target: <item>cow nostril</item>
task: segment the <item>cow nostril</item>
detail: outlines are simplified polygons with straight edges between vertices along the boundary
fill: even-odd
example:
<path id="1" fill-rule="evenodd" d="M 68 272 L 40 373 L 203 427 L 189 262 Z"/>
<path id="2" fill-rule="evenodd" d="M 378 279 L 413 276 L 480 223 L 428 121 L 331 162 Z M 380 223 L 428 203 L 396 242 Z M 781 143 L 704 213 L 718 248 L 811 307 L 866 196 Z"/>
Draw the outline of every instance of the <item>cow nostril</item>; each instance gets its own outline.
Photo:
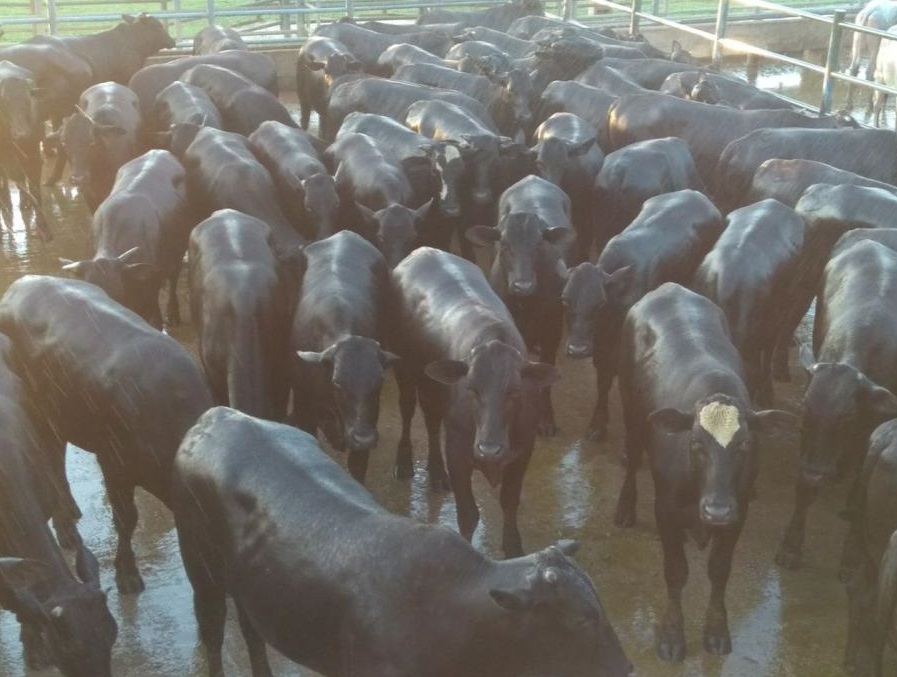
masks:
<path id="1" fill-rule="evenodd" d="M 501 455 L 504 450 L 504 445 L 500 443 L 477 443 L 476 448 L 478 455 L 482 458 L 488 460 L 494 459 Z"/>
<path id="2" fill-rule="evenodd" d="M 592 350 L 590 345 L 581 345 L 569 343 L 567 347 L 567 354 L 568 356 L 576 359 L 590 357 L 592 354 Z"/>
<path id="3" fill-rule="evenodd" d="M 714 503 L 701 501 L 701 517 L 703 521 L 709 524 L 728 524 L 734 519 L 735 513 L 734 505 L 730 503 Z"/>
<path id="4" fill-rule="evenodd" d="M 527 295 L 532 293 L 535 288 L 535 283 L 531 281 L 516 281 L 511 284 L 511 292 L 518 295 Z"/>

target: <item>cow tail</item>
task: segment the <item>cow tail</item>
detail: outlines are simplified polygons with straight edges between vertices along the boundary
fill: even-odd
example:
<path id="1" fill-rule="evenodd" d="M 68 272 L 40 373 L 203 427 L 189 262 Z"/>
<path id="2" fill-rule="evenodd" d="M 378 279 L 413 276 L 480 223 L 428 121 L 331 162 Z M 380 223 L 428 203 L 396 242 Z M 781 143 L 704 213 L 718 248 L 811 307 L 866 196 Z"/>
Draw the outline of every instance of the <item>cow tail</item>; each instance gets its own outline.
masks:
<path id="1" fill-rule="evenodd" d="M 265 418 L 270 418 L 266 378 L 262 355 L 263 351 L 255 318 L 251 318 L 238 328 L 228 366 L 228 393 L 230 406 L 250 415 Z"/>

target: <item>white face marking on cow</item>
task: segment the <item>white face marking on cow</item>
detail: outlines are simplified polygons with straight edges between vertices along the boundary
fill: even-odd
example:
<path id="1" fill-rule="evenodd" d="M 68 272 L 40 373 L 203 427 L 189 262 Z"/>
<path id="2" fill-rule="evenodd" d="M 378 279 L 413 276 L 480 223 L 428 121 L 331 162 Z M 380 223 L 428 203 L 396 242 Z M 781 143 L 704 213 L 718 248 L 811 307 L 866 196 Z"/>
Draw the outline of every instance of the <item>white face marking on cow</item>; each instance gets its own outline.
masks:
<path id="1" fill-rule="evenodd" d="M 737 407 L 719 402 L 711 402 L 702 408 L 699 413 L 699 425 L 719 444 L 724 448 L 728 446 L 740 428 L 739 417 L 739 411 Z"/>

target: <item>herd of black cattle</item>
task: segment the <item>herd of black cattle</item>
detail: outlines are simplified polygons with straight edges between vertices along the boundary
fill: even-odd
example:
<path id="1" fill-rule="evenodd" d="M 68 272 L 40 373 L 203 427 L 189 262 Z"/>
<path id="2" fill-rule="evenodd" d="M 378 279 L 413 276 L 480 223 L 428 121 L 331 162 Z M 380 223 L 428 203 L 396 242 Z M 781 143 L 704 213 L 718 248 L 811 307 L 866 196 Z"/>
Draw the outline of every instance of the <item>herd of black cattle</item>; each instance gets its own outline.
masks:
<path id="1" fill-rule="evenodd" d="M 636 521 L 635 475 L 644 452 L 650 460 L 669 602 L 659 630 L 658 656 L 682 661 L 686 534 L 711 547 L 704 647 L 716 655 L 732 651 L 724 600 L 734 547 L 745 522 L 762 437 L 798 427 L 797 416 L 771 408 L 773 375 L 786 380 L 790 337 L 816 297 L 813 345 L 799 350 L 808 378 L 800 425 L 801 455 L 795 510 L 776 559 L 783 567 L 799 566 L 807 510 L 825 479 L 854 476 L 846 513 L 852 522 L 840 568 L 850 596 L 846 662 L 859 674 L 881 675 L 881 655 L 897 606 L 897 387 L 897 135 L 858 127 L 848 115 L 811 117 L 746 84 L 697 67 L 679 48 L 669 60 L 637 36 L 624 39 L 546 18 L 538 0 L 516 0 L 480 13 L 425 12 L 416 26 L 343 21 L 320 26 L 298 51 L 296 78 L 303 129 L 317 111 L 320 137 L 301 129 L 280 101 L 271 58 L 247 50 L 235 32 L 211 26 L 196 36 L 193 56 L 144 67 L 146 57 L 175 45 L 159 21 L 143 14 L 95 36 L 41 39 L 0 48 L 0 221 L 13 222 L 10 180 L 19 183 L 21 216 L 44 238 L 53 237 L 41 200 L 42 152 L 57 151 L 52 183 L 66 167 L 92 213 L 93 259 L 62 262 L 68 277 L 26 276 L 14 282 L 0 301 L 0 436 L 0 605 L 18 615 L 28 665 L 54 664 L 68 677 L 109 675 L 117 628 L 100 587 L 97 561 L 81 540 L 64 467 L 66 442 L 97 454 L 118 534 L 115 583 L 123 594 L 144 589 L 130 541 L 137 521 L 133 490 L 140 485 L 173 510 L 210 675 L 221 675 L 225 596 L 234 597 L 255 677 L 270 675 L 265 644 L 325 675 L 405 676 L 629 675 L 632 669 L 587 575 L 570 558 L 576 544 L 565 541 L 525 557 L 516 521 L 522 482 L 537 436 L 555 434 L 550 388 L 566 322 L 567 356 L 594 360 L 598 398 L 586 436 L 599 441 L 608 431 L 608 391 L 618 375 L 624 418 L 626 475 L 613 521 L 622 528 Z M 375 444 L 381 385 L 390 367 L 398 382 L 402 429 L 394 473 L 402 480 L 414 474 L 409 424 L 419 401 L 427 425 L 429 485 L 455 494 L 460 534 L 386 513 L 361 486 Z M 480 517 L 470 484 L 474 468 L 501 490 L 503 562 L 489 559 L 468 544 Z M 168 280 L 167 323 L 180 322 L 176 285 L 185 253 L 201 366 L 161 328 L 160 287 Z M 349 476 L 317 446 L 317 430 L 348 457 Z M 474 244 L 495 250 L 488 277 L 472 261 Z M 368 562 L 390 560 L 389 578 Z M 75 577 L 60 547 L 75 551 Z"/>

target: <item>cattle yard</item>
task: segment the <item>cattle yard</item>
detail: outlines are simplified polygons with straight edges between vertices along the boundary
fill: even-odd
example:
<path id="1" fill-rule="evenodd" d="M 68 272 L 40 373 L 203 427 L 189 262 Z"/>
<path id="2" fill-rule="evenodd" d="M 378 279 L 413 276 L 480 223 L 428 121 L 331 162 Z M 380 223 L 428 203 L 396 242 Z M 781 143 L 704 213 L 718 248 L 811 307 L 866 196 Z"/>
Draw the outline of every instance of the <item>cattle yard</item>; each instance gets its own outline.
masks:
<path id="1" fill-rule="evenodd" d="M 515 411 L 524 406 L 529 415 L 506 434 L 525 436 L 538 427 L 539 433 L 520 496 L 519 530 L 524 552 L 532 554 L 564 539 L 579 540 L 578 564 L 592 578 L 607 616 L 639 677 L 834 677 L 843 673 L 847 603 L 844 586 L 837 578 L 847 572 L 841 559 L 847 523 L 845 506 L 850 476 L 835 479 L 828 475 L 844 475 L 843 468 L 809 467 L 802 457 L 801 426 L 795 422 L 807 406 L 831 406 L 830 393 L 843 393 L 841 386 L 816 385 L 816 391 L 804 389 L 819 372 L 829 375 L 827 360 L 837 362 L 843 349 L 837 318 L 848 316 L 870 342 L 879 342 L 877 352 L 866 351 L 862 371 L 896 391 L 897 381 L 891 385 L 889 364 L 894 360 L 881 358 L 890 349 L 890 298 L 883 300 L 864 293 L 869 288 L 892 290 L 897 285 L 897 255 L 882 250 L 897 247 L 888 232 L 897 213 L 897 190 L 892 187 L 896 170 L 894 133 L 888 130 L 850 130 L 856 134 L 869 133 L 839 156 L 826 155 L 836 165 L 839 160 L 858 173 L 819 173 L 828 179 L 808 183 L 843 183 L 835 186 L 802 186 L 789 202 L 784 185 L 801 185 L 790 166 L 772 175 L 772 188 L 766 189 L 789 206 L 766 201 L 725 220 L 728 211 L 748 202 L 748 188 L 761 190 L 749 182 L 759 156 L 773 146 L 784 154 L 799 148 L 803 139 L 815 139 L 817 134 L 842 134 L 833 117 L 812 117 L 786 109 L 784 103 L 756 94 L 778 111 L 754 103 L 735 112 L 720 101 L 709 113 L 692 114 L 690 107 L 700 104 L 648 90 L 655 88 L 638 84 L 638 90 L 615 91 L 613 103 L 596 104 L 604 99 L 591 98 L 584 114 L 601 108 L 614 111 L 615 125 L 581 120 L 554 133 L 570 135 L 565 152 L 580 160 L 582 167 L 595 167 L 596 176 L 589 176 L 589 188 L 605 196 L 616 190 L 622 196 L 627 170 L 639 170 L 628 176 L 649 183 L 655 179 L 652 171 L 667 162 L 676 167 L 659 180 L 676 183 L 675 194 L 668 187 L 646 200 L 620 224 L 625 231 L 605 245 L 603 233 L 588 233 L 581 220 L 595 220 L 596 213 L 603 216 L 612 211 L 601 203 L 606 212 L 587 201 L 570 203 L 574 189 L 551 183 L 545 155 L 538 162 L 552 127 L 530 136 L 522 122 L 493 113 L 498 107 L 486 108 L 486 96 L 478 96 L 469 105 L 457 95 L 448 105 L 441 100 L 416 102 L 403 115 L 404 122 L 432 141 L 452 124 L 481 133 L 489 141 L 476 140 L 477 168 L 489 185 L 468 185 L 460 204 L 450 209 L 448 188 L 431 192 L 429 203 L 415 191 L 430 183 L 395 180 L 412 188 L 405 194 L 388 183 L 388 176 L 411 173 L 425 164 L 420 161 L 395 164 L 373 140 L 377 135 L 360 124 L 361 108 L 352 112 L 350 98 L 336 99 L 346 110 L 335 105 L 322 118 L 315 112 L 310 129 L 325 139 L 302 136 L 295 124 L 300 120 L 299 103 L 293 90 L 296 46 L 327 22 L 349 13 L 361 21 L 413 22 L 423 5 L 409 3 L 384 5 L 360 2 L 303 4 L 286 1 L 274 4 L 191 3 L 192 0 L 167 0 L 156 9 L 143 4 L 47 2 L 26 8 L 0 5 L 7 34 L 0 40 L 0 49 L 35 33 L 63 35 L 94 32 L 115 23 L 118 14 L 148 10 L 166 20 L 166 27 L 178 46 L 168 55 L 151 58 L 153 65 L 171 62 L 191 44 L 196 29 L 210 22 L 238 27 L 259 59 L 263 52 L 274 56 L 273 62 L 264 64 L 264 77 L 228 63 L 237 73 L 214 65 L 200 65 L 180 77 L 179 82 L 189 97 L 192 88 L 208 92 L 207 103 L 220 118 L 203 113 L 200 126 L 193 124 L 187 143 L 176 150 L 174 126 L 159 125 L 159 136 L 150 137 L 161 145 L 169 144 L 174 155 L 158 148 L 130 161 L 113 182 L 110 175 L 92 184 L 78 173 L 83 168 L 74 157 L 78 149 L 70 144 L 72 164 L 61 181 L 43 188 L 43 202 L 36 213 L 44 217 L 54 237 L 48 242 L 36 228 L 35 210 L 26 198 L 24 184 L 12 189 L 13 211 L 0 214 L 6 225 L 0 234 L 0 293 L 25 274 L 58 276 L 63 263 L 65 272 L 84 279 L 91 264 L 103 266 L 110 260 L 136 274 L 147 274 L 149 265 L 139 252 L 115 242 L 116 223 L 137 223 L 138 219 L 122 218 L 114 200 L 148 203 L 183 230 L 194 210 L 208 215 L 213 208 L 234 207 L 255 215 L 243 221 L 239 212 L 218 213 L 219 220 L 231 226 L 228 236 L 219 238 L 225 249 L 238 231 L 237 224 L 252 230 L 253 239 L 270 269 L 285 287 L 293 283 L 296 292 L 293 340 L 305 342 L 299 347 L 302 363 L 296 383 L 308 384 L 307 391 L 294 384 L 293 403 L 302 397 L 301 413 L 296 415 L 303 427 L 319 428 L 321 447 L 343 468 L 362 480 L 380 506 L 389 512 L 463 533 L 472 528 L 471 541 L 476 550 L 496 560 L 518 554 L 514 530 L 509 531 L 505 491 L 495 486 L 496 473 L 503 473 L 506 488 L 510 471 L 489 466 L 489 454 L 502 454 L 502 444 L 490 437 L 485 444 L 478 436 L 469 450 L 489 471 L 473 473 L 472 490 L 479 518 L 470 519 L 472 498 L 464 491 L 463 468 L 451 467 L 458 460 L 458 449 L 467 454 L 466 430 L 457 423 L 470 415 L 471 439 L 475 427 L 479 436 L 482 417 L 467 411 L 481 406 L 493 391 L 481 395 L 482 382 L 498 373 L 503 380 L 501 411 Z M 211 238 L 203 244 L 197 235 L 175 294 L 181 299 L 181 322 L 167 322 L 166 332 L 175 342 L 169 342 L 136 315 L 128 314 L 129 344 L 147 340 L 137 352 L 115 342 L 115 331 L 103 331 L 107 316 L 117 316 L 118 303 L 105 298 L 92 302 L 83 296 L 54 308 L 56 291 L 31 292 L 31 310 L 15 309 L 9 298 L 0 304 L 0 325 L 19 344 L 28 343 L 28 349 L 19 348 L 17 369 L 28 363 L 30 388 L 35 382 L 53 404 L 46 406 L 48 412 L 84 405 L 77 410 L 77 422 L 60 434 L 69 440 L 66 471 L 76 501 L 84 515 L 78 525 L 86 546 L 97 557 L 106 597 L 103 599 L 118 624 L 118 638 L 112 650 L 111 676 L 200 677 L 209 674 L 209 660 L 202 649 L 193 600 L 203 566 L 193 565 L 188 579 L 181 548 L 190 549 L 193 541 L 215 551 L 201 556 L 226 567 L 225 556 L 206 538 L 209 515 L 216 510 L 213 500 L 185 518 L 185 507 L 202 481 L 187 488 L 186 480 L 173 500 L 168 493 L 167 483 L 158 481 L 158 462 L 135 494 L 139 519 L 132 541 L 139 575 L 128 569 L 128 553 L 123 567 L 122 542 L 129 539 L 115 530 L 110 510 L 121 510 L 121 493 L 130 491 L 130 478 L 147 470 L 128 467 L 110 475 L 110 458 L 134 462 L 134 449 L 150 447 L 161 437 L 178 436 L 184 420 L 196 420 L 195 412 L 209 407 L 210 398 L 229 400 L 234 407 L 256 411 L 259 400 L 242 398 L 251 388 L 237 394 L 233 381 L 215 386 L 212 350 L 196 326 L 208 322 L 209 308 L 215 307 L 210 283 L 204 305 L 198 302 L 202 281 L 220 268 L 211 254 Z M 756 46 L 736 28 L 740 21 L 774 23 L 771 13 L 782 6 L 764 2 L 644 0 L 625 7 L 608 0 L 551 5 L 557 16 L 580 20 L 593 26 L 633 27 L 666 53 L 674 35 L 695 37 L 683 41 L 688 48 L 701 42 L 716 61 L 751 56 L 745 68 L 748 79 L 758 76 L 756 57 L 785 63 L 784 68 L 810 69 L 822 94 L 810 94 L 809 107 L 824 112 L 838 107 L 841 92 L 834 87 L 847 82 L 836 73 L 848 33 L 842 39 L 839 24 L 847 15 L 838 9 L 832 24 L 804 16 L 798 19 L 822 27 L 819 40 L 827 54 L 824 66 L 813 65 L 807 52 L 814 51 L 809 42 L 773 53 L 773 47 Z M 788 298 L 794 325 L 803 316 L 790 349 L 786 383 L 778 372 L 773 394 L 764 390 L 761 372 L 770 365 L 759 358 L 739 357 L 729 333 L 749 334 L 768 319 L 777 321 L 781 308 L 761 307 L 739 325 L 733 317 L 720 321 L 726 308 L 725 285 L 715 286 L 732 267 L 753 293 L 780 273 L 772 272 L 773 260 L 784 270 L 791 265 L 788 287 L 774 286 L 769 299 Z M 584 358 L 594 348 L 590 337 L 575 344 L 577 312 L 580 312 L 570 291 L 580 256 L 597 259 L 598 265 L 581 264 L 596 270 L 603 298 L 636 307 L 624 328 L 622 317 L 598 314 L 607 308 L 589 309 L 586 324 L 598 317 L 617 330 L 631 350 L 619 363 L 613 359 L 613 372 L 620 370 L 619 387 L 613 387 L 606 407 L 607 427 L 602 436 L 597 432 L 596 377 L 592 361 Z M 436 475 L 426 457 L 428 432 L 423 415 L 416 415 L 410 429 L 413 460 L 410 468 L 396 469 L 396 448 L 407 450 L 405 422 L 399 405 L 402 394 L 392 376 L 406 362 L 423 359 L 416 352 L 434 349 L 426 341 L 451 343 L 451 360 L 427 357 L 427 374 L 446 386 L 445 390 L 426 390 L 424 386 L 415 395 L 432 415 L 434 402 L 441 401 L 433 394 L 451 392 L 451 403 L 444 407 L 457 406 L 446 425 L 445 451 L 455 494 L 444 492 L 448 479 Z M 637 471 L 632 442 L 648 426 L 690 437 L 689 468 L 696 476 L 706 468 L 703 464 L 723 463 L 712 467 L 723 475 L 746 458 L 757 459 L 760 471 L 752 485 L 745 479 L 750 471 L 734 470 L 735 509 L 727 502 L 729 487 L 710 479 L 698 486 L 671 472 L 657 470 L 656 485 L 645 460 Z M 301 576 L 291 575 L 277 579 L 267 555 L 278 555 L 278 541 L 295 536 L 291 526 L 306 519 L 317 529 L 315 538 L 331 543 L 330 533 L 343 533 L 339 514 L 314 517 L 308 498 L 301 514 L 289 514 L 266 527 L 278 530 L 276 539 L 257 531 L 252 519 L 239 527 L 269 547 L 264 563 L 228 582 L 231 593 L 247 590 L 247 580 L 261 581 L 267 585 L 255 589 L 244 605 L 258 602 L 263 612 L 293 593 L 292 583 Z M 290 158 L 277 157 L 277 150 L 316 159 L 312 176 L 329 180 L 314 197 L 331 196 L 336 185 L 329 174 L 340 175 L 340 198 L 355 203 L 348 218 L 368 239 L 346 232 L 309 245 L 305 240 L 325 237 L 333 224 L 320 220 L 313 230 L 309 215 L 321 205 L 297 202 L 289 214 L 279 185 L 293 179 Z M 400 209 L 402 227 L 419 243 L 422 221 L 455 218 L 472 227 L 454 243 L 450 234 L 443 247 L 468 254 L 479 268 L 447 254 L 410 254 L 398 265 L 399 272 L 387 273 L 405 254 L 391 254 L 385 245 L 390 222 L 377 199 Z M 509 233 L 531 233 L 536 215 L 551 222 L 545 228 L 537 223 L 539 254 L 552 263 L 539 273 L 563 288 L 564 309 L 559 302 L 526 315 L 526 280 L 511 281 L 519 271 L 505 260 L 524 239 L 513 240 Z M 250 481 L 232 496 L 234 511 L 268 498 L 253 482 L 253 468 L 264 461 L 256 445 L 273 444 L 259 429 L 224 438 L 221 444 L 252 434 L 252 442 L 233 446 L 228 468 L 218 468 L 219 479 L 230 487 L 234 475 L 245 472 Z M 718 609 L 719 592 L 708 580 L 727 567 L 719 538 L 707 547 L 711 528 L 724 535 L 733 515 L 750 505 L 743 532 L 738 541 L 725 594 L 729 631 L 721 632 L 718 614 L 709 640 L 705 628 L 705 609 Z M 346 417 L 320 405 L 331 397 L 343 407 L 354 379 L 365 379 L 365 385 L 383 379 L 378 423 L 375 412 L 373 429 L 364 428 L 361 415 L 354 419 L 356 428 L 333 432 Z M 56 676 L 54 670 L 33 670 L 24 665 L 16 616 L 0 610 L 0 675 Z M 320 329 L 321 313 L 378 336 L 384 345 L 365 337 L 362 347 L 375 355 L 373 376 L 368 362 L 347 369 L 348 357 L 339 368 L 334 357 L 344 329 L 337 322 L 327 330 Z M 230 600 L 224 629 L 223 670 L 229 675 L 251 674 L 254 661 L 247 653 L 236 611 Z M 105 365 L 107 359 L 115 372 L 116 400 L 104 403 L 105 389 L 101 395 L 87 390 L 72 395 L 60 382 L 74 382 L 72 374 L 90 374 L 94 363 Z M 376 318 L 388 316 L 395 325 L 377 335 L 379 324 L 369 322 L 368 306 L 358 301 L 359 288 L 379 284 L 383 277 L 391 274 L 392 304 L 406 304 L 411 310 L 377 307 Z M 98 104 L 83 98 L 73 118 L 96 126 L 102 105 L 125 97 L 122 107 L 138 109 L 145 101 L 134 102 L 123 86 L 95 89 Z M 853 280 L 852 295 L 840 296 L 835 272 L 823 283 L 823 268 L 835 239 L 831 234 L 859 226 L 878 227 L 877 234 L 854 232 L 856 239 L 842 243 L 830 255 L 840 266 L 837 279 L 848 279 L 855 269 L 866 275 Z M 477 312 L 464 312 L 496 294 L 495 311 L 507 333 L 470 349 L 467 341 L 478 337 Z M 389 575 L 396 569 L 388 554 L 370 559 L 361 551 L 359 579 L 378 580 L 382 589 L 395 585 L 389 603 L 407 592 Z M 96 413 L 95 401 L 100 401 L 99 410 L 111 412 L 114 420 L 139 421 L 142 432 L 129 439 L 131 427 L 115 428 L 101 440 L 76 437 Z M 816 350 L 818 365 L 807 345 L 812 341 L 814 314 L 802 305 L 804 291 L 823 289 L 826 301 L 820 310 L 831 334 Z M 650 158 L 649 165 L 630 165 L 620 159 L 623 184 L 610 186 L 596 175 L 602 165 L 610 166 L 604 153 L 625 148 Z M 869 386 L 857 396 L 860 406 L 874 406 L 874 415 L 892 411 L 895 397 L 864 377 L 851 379 L 857 388 Z M 400 646 L 414 648 L 434 636 L 423 621 L 449 617 L 455 610 L 437 604 L 422 610 L 420 623 L 403 637 Z M 74 370 L 61 378 L 51 367 L 44 369 L 41 349 L 48 346 L 66 356 L 81 351 Z M 297 665 L 269 647 L 273 675 L 317 677 L 319 673 Z M 277 615 L 287 634 L 322 609 L 304 608 L 299 602 Z M 828 443 L 844 431 L 831 425 L 842 420 L 834 414 L 816 414 L 814 439 Z M 684 648 L 678 644 L 675 594 L 668 587 L 670 579 L 691 571 L 685 586 L 679 623 L 684 634 Z M 352 510 L 370 500 L 338 469 L 335 483 L 322 479 L 321 486 L 342 486 L 341 492 L 356 497 Z M 457 302 L 455 283 L 467 294 L 467 302 L 445 314 L 452 318 L 439 321 L 420 319 L 440 304 Z M 448 154 L 435 144 L 425 153 L 430 171 L 439 152 L 438 177 L 445 178 L 451 158 L 457 161 L 461 153 Z M 131 308 L 149 322 L 161 328 L 155 295 L 147 306 L 143 297 Z M 662 120 L 672 120 L 681 139 L 662 139 L 671 133 L 657 133 L 648 111 L 661 111 Z M 644 449 L 658 456 L 674 448 L 671 435 L 657 433 Z M 768 228 L 756 250 L 745 256 L 738 235 Z M 599 244 L 594 254 L 589 247 L 566 254 L 574 229 L 578 238 L 598 235 Z M 148 376 L 166 378 L 170 364 L 178 364 L 174 376 L 184 378 L 165 392 Z M 806 526 L 802 550 L 800 539 L 804 537 L 796 501 L 815 499 Z M 344 91 L 350 91 L 349 85 L 374 82 L 363 101 L 377 98 L 376 78 L 355 78 L 350 72 Z M 897 674 L 897 650 L 886 648 L 882 676 Z M 692 413 L 689 399 L 699 386 L 708 390 L 710 405 L 704 403 Z M 634 86 L 618 75 L 587 87 L 593 89 Z M 47 325 L 70 340 L 41 343 L 33 335 L 46 331 Z M 771 429 L 782 428 L 769 436 L 745 437 L 747 421 L 761 431 L 764 420 Z M 507 612 L 529 602 L 508 596 L 492 595 Z M 433 568 L 445 574 L 455 559 L 431 553 Z M 780 130 L 754 129 L 762 115 L 770 127 L 785 126 L 787 138 L 770 133 L 771 140 L 761 135 Z M 790 4 L 809 14 L 818 10 L 825 15 L 832 10 L 800 0 Z M 538 581 L 550 587 L 557 582 L 558 568 L 540 571 Z M 581 672 L 544 668 L 538 674 L 579 675 L 592 673 L 594 662 Z M 429 677 L 424 668 L 383 672 L 401 677 Z M 691 265 L 682 284 L 699 289 L 702 297 L 673 284 L 676 275 Z M 672 497 L 698 492 L 702 501 L 683 507 Z M 655 487 L 676 487 L 660 499 L 660 512 L 654 514 Z M 427 69 L 402 66 L 409 82 L 428 73 Z M 452 9 L 480 9 L 491 5 L 479 2 L 446 5 Z M 284 477 L 269 469 L 263 484 L 276 486 Z M 470 153 L 473 135 L 456 133 L 463 141 L 457 146 Z M 116 123 L 113 137 L 128 137 L 134 131 Z M 623 492 L 624 471 L 620 460 L 629 457 L 629 483 Z M 742 134 L 759 134 L 757 143 L 739 145 Z M 528 349 L 530 362 L 517 373 L 516 362 Z M 226 314 L 235 294 L 217 307 L 218 317 Z M 6 581 L 0 574 L 0 602 L 7 603 Z M 858 416 L 849 414 L 845 430 L 862 429 L 856 425 Z M 54 170 L 52 157 L 44 158 L 43 177 Z M 271 323 L 262 332 L 267 338 L 283 330 Z M 318 371 L 330 361 L 333 384 Z M 88 584 L 83 560 L 77 565 L 79 579 Z M 677 559 L 676 544 L 685 541 L 685 559 Z M 490 360 L 473 362 L 487 344 Z M 304 288 L 291 276 L 300 270 L 308 287 Z M 196 382 L 202 365 L 209 388 Z M 627 677 L 625 666 L 610 672 L 611 677 Z M 317 448 L 307 437 L 309 460 L 317 454 Z M 439 677 L 470 677 L 467 673 L 441 672 Z M 277 342 L 264 344 L 266 353 L 278 353 Z M 686 531 L 668 517 L 691 521 Z M 392 614 L 409 612 L 409 607 L 388 606 Z M 546 403 L 553 400 L 553 421 L 546 417 Z M 703 491 L 712 484 L 717 494 L 706 500 Z M 594 362 L 606 379 L 608 362 Z M 0 361 L 7 362 L 5 343 L 0 342 Z M 609 69 L 626 72 L 625 59 Z M 267 418 L 282 419 L 274 404 Z M 338 550 L 351 547 L 334 538 L 332 544 Z M 867 618 L 852 629 L 862 636 Z M 372 306 L 383 301 L 373 292 L 368 300 Z M 714 13 L 719 15 L 709 26 L 701 20 Z M 648 22 L 672 23 L 655 31 Z M 877 317 L 873 327 L 863 326 L 864 318 Z M 154 411 L 170 425 L 156 425 Z M 214 431 L 214 415 L 202 419 Z M 808 499 L 808 477 L 813 475 L 812 496 Z M 7 564 L 0 546 L 0 573 Z M 690 96 L 699 88 L 679 85 Z M 174 504 L 181 541 L 170 509 Z M 223 361 L 218 369 L 233 369 L 232 362 Z M 491 671 L 478 672 L 475 677 L 495 677 Z M 665 581 L 663 563 L 676 558 L 675 564 L 667 567 Z M 365 620 L 379 629 L 382 618 Z M 358 446 L 371 460 L 361 463 Z M 195 439 L 208 440 L 205 431 L 195 433 Z M 393 138 L 391 151 L 397 154 L 400 144 Z M 439 284 L 431 285 L 427 276 L 434 273 Z M 617 350 L 602 352 L 598 357 L 615 356 Z M 572 628 L 578 632 L 583 626 L 578 617 Z M 354 449 L 347 464 L 347 454 L 338 447 Z M 160 269 L 163 253 L 151 264 Z M 746 371 L 743 384 L 740 373 L 743 358 Z M 726 633 L 731 633 L 731 653 L 728 652 Z M 243 102 L 233 94 L 251 93 Z M 14 530 L 0 528 L 0 539 Z M 550 400 L 546 386 L 561 376 L 551 389 Z M 853 438 L 836 438 L 849 447 Z M 352 293 L 346 292 L 348 281 L 355 281 Z M 371 194 L 364 192 L 373 173 Z M 552 620 L 547 629 L 554 631 L 560 626 Z M 488 193 L 501 180 L 502 190 Z M 628 266 L 614 268 L 620 261 L 629 260 Z M 209 459 L 215 458 L 214 447 L 207 450 Z M 558 353 L 554 372 L 552 348 Z M 662 151 L 655 141 L 669 142 Z M 480 621 L 483 629 L 498 625 Z M 543 87 L 534 94 L 540 97 L 549 87 Z M 152 182 L 163 178 L 164 189 Z M 560 314 L 567 313 L 568 321 L 564 326 Z M 541 601 L 534 609 L 536 615 L 543 608 Z M 272 94 L 279 79 L 280 94 Z M 636 297 L 651 296 L 651 304 Z M 67 337 L 66 321 L 74 331 Z M 695 71 L 698 84 L 707 84 Z M 716 365 L 708 370 L 709 355 Z M 549 551 L 551 557 L 560 557 L 559 551 Z M 181 467 L 179 478 L 190 474 Z M 163 300 L 171 301 L 170 293 L 163 293 Z M 620 336 L 606 345 L 620 344 Z M 73 446 L 77 442 L 94 453 Z M 349 662 L 356 645 L 347 651 Z M 496 220 L 492 211 L 506 215 Z M 653 288 L 666 281 L 659 293 Z M 240 278 L 228 283 L 237 288 Z M 343 509 L 337 499 L 335 513 Z M 69 397 L 69 400 L 52 400 L 52 397 Z M 164 315 L 174 315 L 170 305 Z M 631 417 L 627 431 L 625 413 Z M 306 628 L 309 635 L 320 628 Z M 664 225 L 662 233 L 651 230 Z M 686 372 L 684 364 L 696 365 Z M 419 336 L 431 332 L 429 340 Z M 418 597 L 410 605 L 420 606 Z M 390 657 L 401 652 L 390 649 Z"/>

